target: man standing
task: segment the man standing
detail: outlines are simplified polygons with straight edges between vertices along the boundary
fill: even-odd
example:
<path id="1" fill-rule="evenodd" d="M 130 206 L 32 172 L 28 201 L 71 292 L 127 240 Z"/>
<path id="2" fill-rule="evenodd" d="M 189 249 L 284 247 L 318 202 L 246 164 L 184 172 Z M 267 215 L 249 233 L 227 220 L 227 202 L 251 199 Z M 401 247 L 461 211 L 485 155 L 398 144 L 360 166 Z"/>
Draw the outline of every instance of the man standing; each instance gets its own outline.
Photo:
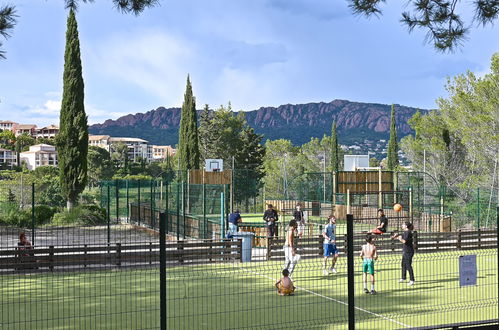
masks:
<path id="1" fill-rule="evenodd" d="M 330 272 L 334 273 L 338 273 L 334 267 L 337 260 L 339 253 L 336 244 L 336 219 L 334 215 L 330 215 L 328 224 L 325 227 L 322 234 L 324 238 L 323 248 L 324 250 L 324 264 L 323 275 L 327 276 Z M 327 261 L 330 256 L 332 256 L 332 262 L 330 270 L 328 272 L 327 265 Z"/>
<path id="2" fill-rule="evenodd" d="M 298 236 L 303 236 L 305 229 L 305 224 L 304 213 L 301 209 L 301 205 L 299 204 L 297 204 L 294 212 L 293 215 L 294 220 L 296 220 L 298 224 Z"/>
<path id="3" fill-rule="evenodd" d="M 300 258 L 300 256 L 296 254 L 295 237 L 295 232 L 298 226 L 296 220 L 290 220 L 288 228 L 286 232 L 286 240 L 283 248 L 285 255 L 285 260 L 284 269 L 288 269 L 290 277 L 294 269 Z"/>
<path id="4" fill-rule="evenodd" d="M 239 210 L 234 211 L 236 212 L 230 214 L 229 217 L 229 230 L 233 235 L 237 233 L 238 231 L 238 226 L 241 221 L 242 223 L 242 219 Z"/>
<path id="5" fill-rule="evenodd" d="M 388 220 L 384 213 L 383 209 L 379 209 L 378 211 L 379 223 L 376 228 L 375 228 L 371 231 L 373 234 L 380 235 L 387 232 Z"/>
<path id="6" fill-rule="evenodd" d="M 272 204 L 268 204 L 268 209 L 264 212 L 263 219 L 265 221 L 266 221 L 268 233 L 268 237 L 277 237 L 276 223 L 278 220 L 278 216 L 277 211 L 273 209 L 273 205 Z"/>

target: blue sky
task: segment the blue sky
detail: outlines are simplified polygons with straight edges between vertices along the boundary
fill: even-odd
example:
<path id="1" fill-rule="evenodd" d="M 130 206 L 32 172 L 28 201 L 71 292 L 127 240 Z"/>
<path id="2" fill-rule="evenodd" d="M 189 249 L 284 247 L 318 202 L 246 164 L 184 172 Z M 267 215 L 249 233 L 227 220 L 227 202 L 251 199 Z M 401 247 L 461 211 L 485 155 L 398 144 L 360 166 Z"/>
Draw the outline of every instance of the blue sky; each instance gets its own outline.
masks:
<path id="1" fill-rule="evenodd" d="M 463 47 L 454 54 L 438 54 L 431 45 L 425 44 L 423 30 L 408 35 L 407 28 L 399 23 L 400 14 L 404 9 L 405 1 L 388 1 L 381 19 L 367 19 L 352 15 L 344 0 L 161 0 L 161 6 L 147 10 L 139 16 L 120 14 L 108 0 L 99 0 L 92 4 L 81 4 L 77 16 L 81 43 L 86 109 L 91 124 L 131 113 L 145 112 L 160 107 L 181 107 L 187 74 L 190 74 L 199 110 L 206 103 L 215 108 L 230 101 L 235 110 L 253 110 L 263 106 L 276 106 L 289 103 L 328 102 L 334 99 L 390 104 L 395 103 L 422 108 L 435 108 L 435 98 L 447 96 L 444 88 L 447 77 L 470 70 L 480 73 L 488 72 L 491 55 L 499 49 L 498 26 L 473 29 Z M 4 42 L 7 60 L 0 60 L 0 119 L 40 125 L 57 124 L 62 92 L 62 76 L 67 12 L 61 0 L 15 0 L 19 21 L 11 38 Z"/>

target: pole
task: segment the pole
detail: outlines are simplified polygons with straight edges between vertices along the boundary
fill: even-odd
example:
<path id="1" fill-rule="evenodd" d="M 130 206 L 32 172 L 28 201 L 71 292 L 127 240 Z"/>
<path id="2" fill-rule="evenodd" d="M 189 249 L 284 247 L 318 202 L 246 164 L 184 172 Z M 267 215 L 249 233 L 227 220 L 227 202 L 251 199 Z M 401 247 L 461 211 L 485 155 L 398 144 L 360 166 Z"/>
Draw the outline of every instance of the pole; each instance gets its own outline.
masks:
<path id="1" fill-rule="evenodd" d="M 127 222 L 129 222 L 130 218 L 129 209 L 130 211 L 129 198 L 129 181 L 127 178 L 126 183 L 126 194 L 127 216 Z"/>
<path id="2" fill-rule="evenodd" d="M 110 185 L 108 185 L 107 188 L 107 242 L 109 245 L 110 241 Z"/>
<path id="3" fill-rule="evenodd" d="M 154 213 L 154 200 L 155 196 L 154 195 L 154 188 L 153 183 L 154 185 L 154 181 L 152 178 L 150 181 L 150 212 L 151 222 L 150 224 L 152 228 L 155 228 Z"/>
<path id="4" fill-rule="evenodd" d="M 203 206 L 203 232 L 202 237 L 206 239 L 207 238 L 207 227 L 206 208 L 206 185 L 207 184 L 203 183 L 202 195 L 203 201 L 202 208 Z"/>
<path id="5" fill-rule="evenodd" d="M 326 155 L 324 150 L 323 157 L 323 201 L 325 204 L 326 198 Z"/>
<path id="6" fill-rule="evenodd" d="M 177 207 L 176 222 L 177 240 L 177 242 L 180 238 L 180 229 L 179 224 L 180 226 L 180 219 L 179 221 L 180 215 L 180 184 L 182 183 L 177 182 L 177 186 L 176 203 Z"/>
<path id="7" fill-rule="evenodd" d="M 183 239 L 185 239 L 186 235 L 186 194 L 186 188 L 185 190 L 187 183 L 185 182 L 183 182 L 182 187 L 182 208 L 183 226 Z"/>
<path id="8" fill-rule="evenodd" d="M 141 213 L 141 208 L 140 193 L 141 187 L 140 182 L 140 178 L 138 181 L 138 224 L 140 227 Z"/>
<path id="9" fill-rule="evenodd" d="M 426 209 L 426 182 L 425 184 L 426 178 L 426 151 L 424 148 L 423 153 L 423 192 L 423 212 L 427 212 Z"/>
<path id="10" fill-rule="evenodd" d="M 347 214 L 350 214 L 351 213 L 350 196 L 350 189 L 347 189 L 346 204 L 347 204 L 346 206 L 347 210 Z"/>
<path id="11" fill-rule="evenodd" d="M 35 245 L 35 225 L 36 221 L 35 216 L 35 184 L 33 181 L 32 186 L 32 222 L 31 241 L 32 245 Z"/>
<path id="12" fill-rule="evenodd" d="M 235 158 L 236 157 L 232 156 L 232 168 L 231 177 L 230 196 L 230 213 L 233 213 L 234 211 L 234 182 L 235 164 Z"/>
<path id="13" fill-rule="evenodd" d="M 477 188 L 477 220 L 477 228 L 479 231 L 480 227 L 480 188 Z"/>
<path id="14" fill-rule="evenodd" d="M 161 212 L 159 222 L 160 220 L 159 229 L 160 233 L 159 237 L 160 253 L 160 330 L 167 330 L 167 310 L 166 273 L 166 214 L 163 212 Z"/>
<path id="15" fill-rule="evenodd" d="M 224 208 L 225 208 L 224 192 L 221 192 L 220 199 L 221 206 L 220 221 L 220 228 L 221 238 L 223 239 L 225 236 L 225 227 L 224 229 L 225 221 L 225 212 Z"/>
<path id="16" fill-rule="evenodd" d="M 116 210 L 116 221 L 119 222 L 119 182 L 121 181 L 117 180 L 115 182 L 115 188 Z"/>
<path id="17" fill-rule="evenodd" d="M 353 239 L 353 214 L 347 214 L 347 263 L 348 285 L 348 322 L 349 324 L 348 329 L 351 330 L 355 329 L 355 307 L 354 294 L 355 296 L 354 287 L 354 262 Z"/>

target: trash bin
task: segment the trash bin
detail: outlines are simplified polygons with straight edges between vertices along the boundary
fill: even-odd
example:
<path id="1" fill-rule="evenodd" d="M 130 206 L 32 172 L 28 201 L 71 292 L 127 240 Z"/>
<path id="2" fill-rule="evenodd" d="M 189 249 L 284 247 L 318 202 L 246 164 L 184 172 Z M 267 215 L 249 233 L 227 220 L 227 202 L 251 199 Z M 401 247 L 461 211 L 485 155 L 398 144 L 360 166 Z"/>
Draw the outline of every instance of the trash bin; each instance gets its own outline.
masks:
<path id="1" fill-rule="evenodd" d="M 235 239 L 242 239 L 242 257 L 241 255 L 242 262 L 250 262 L 251 260 L 252 254 L 252 250 L 254 234 L 253 232 L 239 232 L 233 235 L 234 240 Z"/>

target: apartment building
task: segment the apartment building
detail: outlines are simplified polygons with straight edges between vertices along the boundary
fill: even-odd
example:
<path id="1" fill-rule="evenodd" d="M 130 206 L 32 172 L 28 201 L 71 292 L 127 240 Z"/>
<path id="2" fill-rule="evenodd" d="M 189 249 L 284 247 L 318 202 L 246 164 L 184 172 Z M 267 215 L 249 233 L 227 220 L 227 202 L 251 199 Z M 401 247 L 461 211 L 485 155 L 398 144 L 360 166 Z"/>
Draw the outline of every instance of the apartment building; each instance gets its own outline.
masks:
<path id="1" fill-rule="evenodd" d="M 24 162 L 29 170 L 33 170 L 41 166 L 58 166 L 58 161 L 57 152 L 55 146 L 44 144 L 37 144 L 29 147 L 29 151 L 23 152 L 20 153 L 20 159 L 22 164 Z"/>
<path id="2" fill-rule="evenodd" d="M 112 148 L 118 144 L 125 144 L 128 148 L 128 157 L 130 161 L 135 162 L 139 161 L 139 159 L 144 159 L 148 162 L 165 159 L 167 154 L 172 155 L 177 151 L 170 146 L 164 146 L 150 145 L 147 140 L 139 139 L 141 138 L 121 137 L 112 137 L 108 135 L 89 135 L 89 145 L 103 148 L 111 153 L 116 150 Z"/>
<path id="3" fill-rule="evenodd" d="M 54 125 L 49 125 L 49 126 L 41 128 L 36 130 L 36 138 L 42 138 L 53 139 L 59 132 L 59 127 Z"/>
<path id="4" fill-rule="evenodd" d="M 153 160 L 161 160 L 165 159 L 169 156 L 173 156 L 176 152 L 176 149 L 175 149 L 170 146 L 165 146 L 153 145 L 152 148 L 152 156 Z"/>
<path id="5" fill-rule="evenodd" d="M 0 167 L 3 168 L 10 168 L 13 166 L 17 165 L 17 153 L 14 151 L 2 148 L 0 148 Z"/>
<path id="6" fill-rule="evenodd" d="M 28 124 L 18 124 L 18 125 L 14 127 L 13 133 L 14 133 L 16 137 L 21 135 L 26 134 L 30 136 L 35 137 L 36 135 L 37 127 L 36 125 Z"/>
<path id="7" fill-rule="evenodd" d="M 0 121 L 0 128 L 3 132 L 5 130 L 9 130 L 13 132 L 14 132 L 15 127 L 20 124 L 10 121 Z"/>

